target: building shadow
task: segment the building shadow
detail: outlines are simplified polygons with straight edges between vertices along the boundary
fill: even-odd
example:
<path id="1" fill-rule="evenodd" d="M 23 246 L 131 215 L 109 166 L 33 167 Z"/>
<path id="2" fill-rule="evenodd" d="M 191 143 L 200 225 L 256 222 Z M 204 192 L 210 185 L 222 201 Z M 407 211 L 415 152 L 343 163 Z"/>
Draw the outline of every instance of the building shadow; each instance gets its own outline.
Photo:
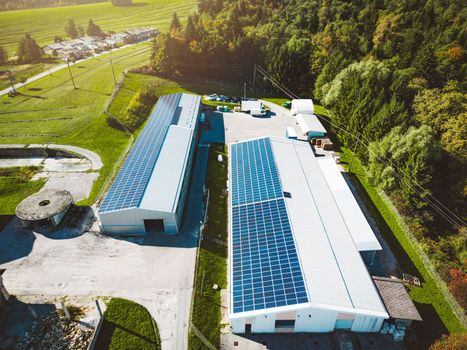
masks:
<path id="1" fill-rule="evenodd" d="M 421 316 L 424 321 L 418 322 L 414 322 L 411 327 L 411 328 L 415 334 L 415 341 L 408 343 L 409 350 L 424 350 L 429 348 L 437 339 L 441 338 L 443 334 L 447 334 L 449 333 L 432 304 L 425 304 L 414 302 L 415 305 Z"/>
<path id="2" fill-rule="evenodd" d="M 42 235 L 47 238 L 55 240 L 72 239 L 82 236 L 86 231 L 84 227 L 89 213 L 90 207 L 82 206 L 72 206 L 69 211 L 58 228 L 56 229 L 51 228 L 37 227 L 33 229 L 23 227 L 19 219 L 15 216 L 0 216 L 0 223 L 4 226 L 0 233 L 0 264 L 4 264 L 27 256 L 31 253 L 36 239 L 36 235 Z"/>
<path id="3" fill-rule="evenodd" d="M 201 130 L 200 143 L 204 144 L 217 143 L 225 143 L 225 131 L 224 118 L 223 113 L 218 112 L 214 111 L 206 111 L 205 114 L 205 122 L 201 124 Z"/>
<path id="4" fill-rule="evenodd" d="M 51 304 L 30 304 L 18 301 L 15 297 L 11 296 L 0 314 L 0 337 L 1 341 L 0 348 L 4 346 L 5 350 L 9 348 L 14 349 L 15 344 L 31 329 L 36 319 L 55 311 L 56 309 L 55 305 Z M 9 343 L 13 346 L 8 347 Z"/>

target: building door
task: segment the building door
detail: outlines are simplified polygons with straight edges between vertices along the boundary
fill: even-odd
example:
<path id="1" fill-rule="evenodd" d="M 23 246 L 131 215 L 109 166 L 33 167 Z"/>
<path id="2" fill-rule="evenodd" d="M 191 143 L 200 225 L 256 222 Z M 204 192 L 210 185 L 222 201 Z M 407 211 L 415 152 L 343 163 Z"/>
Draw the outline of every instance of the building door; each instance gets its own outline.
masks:
<path id="1" fill-rule="evenodd" d="M 245 324 L 245 334 L 251 334 L 251 323 L 247 323 L 249 324 Z"/>
<path id="2" fill-rule="evenodd" d="M 164 221 L 161 219 L 151 219 L 149 220 L 144 220 L 145 231 L 148 232 L 163 232 L 165 231 L 164 226 Z"/>

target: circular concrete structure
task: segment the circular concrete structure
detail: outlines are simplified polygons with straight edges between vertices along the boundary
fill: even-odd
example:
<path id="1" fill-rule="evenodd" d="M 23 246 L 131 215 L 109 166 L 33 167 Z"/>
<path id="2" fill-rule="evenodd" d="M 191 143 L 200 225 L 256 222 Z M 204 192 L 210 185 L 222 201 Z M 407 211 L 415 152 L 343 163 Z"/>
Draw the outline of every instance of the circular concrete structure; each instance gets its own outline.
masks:
<path id="1" fill-rule="evenodd" d="M 51 219 L 54 225 L 58 225 L 73 201 L 72 195 L 68 191 L 62 190 L 55 190 L 51 189 L 38 192 L 24 199 L 16 208 L 16 216 L 24 222 L 22 223 L 28 225 L 34 222 L 39 222 L 45 220 Z"/>

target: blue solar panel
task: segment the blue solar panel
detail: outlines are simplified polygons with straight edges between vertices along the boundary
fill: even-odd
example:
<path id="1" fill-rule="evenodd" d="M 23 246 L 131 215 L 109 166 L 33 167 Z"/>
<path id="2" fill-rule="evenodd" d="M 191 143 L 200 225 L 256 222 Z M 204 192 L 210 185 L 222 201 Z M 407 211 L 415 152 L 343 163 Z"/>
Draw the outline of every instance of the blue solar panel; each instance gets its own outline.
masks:
<path id="1" fill-rule="evenodd" d="M 232 256 L 233 312 L 235 313 L 304 303 L 308 302 L 307 294 L 293 237 L 285 205 L 284 198 L 232 207 Z"/>
<path id="2" fill-rule="evenodd" d="M 150 178 L 162 146 L 168 128 L 173 121 L 174 116 L 182 95 L 181 93 L 169 95 L 161 96 L 148 121 L 131 150 L 129 154 L 99 209 L 99 213 L 103 213 L 128 208 L 137 207 L 142 199 L 146 186 Z"/>
<path id="3" fill-rule="evenodd" d="M 231 162 L 232 184 L 231 188 L 232 206 L 283 197 L 280 180 L 275 162 L 271 142 L 267 137 L 262 139 L 256 140 L 231 145 Z"/>
<path id="4" fill-rule="evenodd" d="M 231 186 L 230 190 L 232 205 L 232 292 L 234 313 L 292 305 L 309 302 L 290 223 L 286 208 L 284 196 L 270 138 L 264 138 L 231 145 Z"/>

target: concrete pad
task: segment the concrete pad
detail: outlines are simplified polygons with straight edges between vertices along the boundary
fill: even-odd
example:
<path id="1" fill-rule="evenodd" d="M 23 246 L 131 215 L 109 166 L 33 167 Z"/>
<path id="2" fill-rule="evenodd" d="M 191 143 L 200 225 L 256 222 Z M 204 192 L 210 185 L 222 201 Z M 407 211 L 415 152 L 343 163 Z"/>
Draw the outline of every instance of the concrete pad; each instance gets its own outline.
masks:
<path id="1" fill-rule="evenodd" d="M 6 158 L 0 159 L 0 168 L 13 167 L 37 166 L 41 166 L 44 159 L 43 157 L 32 157 L 30 158 Z"/>
<path id="2" fill-rule="evenodd" d="M 23 230 L 17 220 L 13 220 L 0 234 L 1 255 L 5 254 L 12 249 L 18 249 L 24 252 L 23 256 L 15 256 L 15 260 L 4 262 L 0 267 L 7 270 L 3 276 L 6 289 L 13 295 L 44 296 L 45 300 L 55 297 L 60 298 L 67 295 L 69 298 L 103 296 L 122 297 L 139 303 L 146 307 L 155 319 L 161 332 L 163 349 L 179 349 L 186 348 L 186 339 L 178 339 L 178 334 L 187 332 L 187 321 L 189 316 L 196 252 L 196 248 L 175 248 L 139 245 L 91 233 L 85 233 L 78 237 L 67 239 L 53 239 L 38 233 Z"/>
<path id="3" fill-rule="evenodd" d="M 37 173 L 36 177 L 45 177 L 49 178 L 41 190 L 52 189 L 60 189 L 69 191 L 72 195 L 75 202 L 79 201 L 88 197 L 91 190 L 94 182 L 100 174 L 96 173 L 60 173 L 46 172 L 42 172 L 38 174 Z"/>

